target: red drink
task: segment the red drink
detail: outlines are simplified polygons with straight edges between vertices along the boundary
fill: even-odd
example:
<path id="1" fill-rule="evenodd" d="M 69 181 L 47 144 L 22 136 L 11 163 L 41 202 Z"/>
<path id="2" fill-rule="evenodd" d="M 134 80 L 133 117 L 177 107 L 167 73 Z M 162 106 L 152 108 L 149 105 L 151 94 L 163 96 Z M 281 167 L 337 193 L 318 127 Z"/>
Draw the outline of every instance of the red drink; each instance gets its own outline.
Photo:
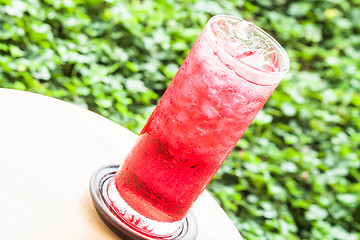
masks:
<path id="1" fill-rule="evenodd" d="M 122 199 L 138 213 L 150 219 L 162 222 L 171 222 L 178 221 L 184 218 L 194 202 L 203 191 L 276 87 L 285 73 L 283 60 L 287 65 L 286 59 L 278 61 L 279 54 L 284 59 L 284 49 L 275 49 L 278 45 L 273 39 L 267 46 L 276 43 L 275 47 L 267 49 L 250 47 L 245 42 L 239 43 L 234 47 L 230 38 L 223 43 L 224 33 L 229 29 L 219 17 L 209 21 L 199 37 L 142 131 L 134 147 L 116 174 L 115 179 L 115 185 Z M 261 37 L 270 37 L 249 22 L 241 21 L 247 23 L 247 32 Z M 226 21 L 233 21 L 231 27 L 239 27 L 239 20 L 228 16 Z"/>

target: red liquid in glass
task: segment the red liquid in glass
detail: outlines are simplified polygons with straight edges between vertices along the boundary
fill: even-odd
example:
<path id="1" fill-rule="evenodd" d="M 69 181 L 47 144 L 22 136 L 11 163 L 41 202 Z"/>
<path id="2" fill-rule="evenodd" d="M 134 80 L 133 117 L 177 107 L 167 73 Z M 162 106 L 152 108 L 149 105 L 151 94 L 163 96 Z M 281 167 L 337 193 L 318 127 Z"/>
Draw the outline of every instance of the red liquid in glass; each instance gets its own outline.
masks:
<path id="1" fill-rule="evenodd" d="M 165 222 L 171 222 L 178 221 L 184 218 L 196 199 L 204 190 L 221 165 L 279 83 L 265 86 L 256 84 L 247 80 L 247 72 L 237 72 L 222 61 L 210 46 L 207 38 L 200 36 L 190 52 L 148 121 L 141 133 L 136 144 L 115 176 L 115 183 L 121 197 L 137 212 L 150 219 Z M 235 57 L 232 61 L 238 61 Z"/>

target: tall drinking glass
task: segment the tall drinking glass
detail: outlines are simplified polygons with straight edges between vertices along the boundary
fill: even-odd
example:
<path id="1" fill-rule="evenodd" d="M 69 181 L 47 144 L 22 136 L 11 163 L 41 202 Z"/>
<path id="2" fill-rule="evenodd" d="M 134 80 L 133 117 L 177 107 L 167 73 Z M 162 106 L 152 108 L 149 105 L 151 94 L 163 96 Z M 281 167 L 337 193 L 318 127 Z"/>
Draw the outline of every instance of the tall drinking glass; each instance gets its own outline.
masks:
<path id="1" fill-rule="evenodd" d="M 204 190 L 250 124 L 277 86 L 289 68 L 289 59 L 283 48 L 268 34 L 250 22 L 231 16 L 220 15 L 210 19 L 200 35 L 141 132 L 135 145 L 117 172 L 112 183 L 108 187 L 107 192 L 113 210 L 121 218 L 136 228 L 150 235 L 165 236 L 176 231 L 195 201 Z"/>

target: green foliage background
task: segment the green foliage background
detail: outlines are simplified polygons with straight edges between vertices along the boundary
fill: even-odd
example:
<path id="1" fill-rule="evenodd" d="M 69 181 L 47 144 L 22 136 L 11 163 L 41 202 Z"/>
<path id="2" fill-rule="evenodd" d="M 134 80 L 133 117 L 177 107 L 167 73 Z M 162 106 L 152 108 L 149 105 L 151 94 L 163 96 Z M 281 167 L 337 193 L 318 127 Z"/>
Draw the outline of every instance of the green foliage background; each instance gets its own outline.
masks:
<path id="1" fill-rule="evenodd" d="M 242 0 L 213 1 L 195 0 L 122 1 L 114 0 L 0 0 L 0 87 L 30 91 L 62 99 L 85 107 L 119 123 L 133 131 L 138 133 L 177 70 L 208 19 L 215 14 L 228 14 L 238 16 L 253 22 L 274 36 L 285 48 L 291 60 L 291 70 L 274 93 L 229 157 L 208 188 L 218 200 L 246 239 L 275 239 L 279 240 L 316 239 L 336 239 L 353 240 L 360 239 L 360 119 L 360 0 L 309 1 L 271 0 L 246 1 Z"/>

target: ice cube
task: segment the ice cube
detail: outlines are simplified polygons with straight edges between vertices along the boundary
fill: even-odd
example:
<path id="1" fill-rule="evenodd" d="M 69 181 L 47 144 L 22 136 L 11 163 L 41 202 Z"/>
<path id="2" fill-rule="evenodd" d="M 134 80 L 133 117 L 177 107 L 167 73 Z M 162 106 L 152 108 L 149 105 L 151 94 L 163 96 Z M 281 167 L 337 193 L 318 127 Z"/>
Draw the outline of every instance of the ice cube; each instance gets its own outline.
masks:
<path id="1" fill-rule="evenodd" d="M 255 29 L 255 25 L 249 22 L 245 21 L 221 20 L 222 21 L 215 22 L 211 25 L 216 36 L 221 42 L 226 50 L 234 57 L 239 59 L 249 65 L 255 68 L 265 71 L 269 71 L 274 72 L 279 70 L 277 54 L 274 48 L 267 42 L 263 38 L 256 36 Z"/>
<path id="2" fill-rule="evenodd" d="M 237 48 L 235 55 L 236 58 L 241 59 L 249 57 L 255 53 L 254 51 L 248 50 L 243 50 L 239 51 Z"/>
<path id="3" fill-rule="evenodd" d="M 209 103 L 211 102 L 206 101 L 205 100 L 201 106 L 201 111 L 203 115 L 210 119 L 215 117 L 219 115 L 219 112 Z"/>
<path id="4" fill-rule="evenodd" d="M 222 40 L 226 42 L 227 38 L 232 36 L 234 34 L 230 33 L 232 32 L 231 28 L 232 29 L 231 25 L 228 21 L 224 20 L 219 21 L 212 24 L 212 28 L 215 35 L 220 40 Z"/>
<path id="5" fill-rule="evenodd" d="M 264 55 L 266 60 L 264 64 L 264 65 L 268 65 L 268 71 L 270 71 L 275 72 L 280 71 L 279 66 L 278 58 L 277 57 L 277 53 L 274 48 L 275 47 L 270 47 L 262 54 Z M 266 68 L 266 66 L 263 67 Z"/>
<path id="6" fill-rule="evenodd" d="M 279 71 L 278 63 L 277 54 L 274 47 L 269 45 L 265 40 L 261 38 L 256 36 L 255 38 L 254 36 L 252 43 L 249 47 L 249 48 L 257 53 L 254 55 L 260 55 L 263 57 L 257 59 L 260 60 L 256 65 L 251 65 L 261 70 L 273 72 Z M 252 62 L 254 62 L 253 59 Z"/>
<path id="7" fill-rule="evenodd" d="M 254 37 L 254 33 L 255 25 L 249 22 L 245 21 L 240 21 L 233 25 L 233 32 L 235 37 L 245 43 Z"/>
<path id="8" fill-rule="evenodd" d="M 256 36 L 251 39 L 250 38 L 250 43 L 249 48 L 255 51 L 264 52 L 270 47 L 268 43 L 263 39 L 259 37 Z"/>
<path id="9" fill-rule="evenodd" d="M 259 69 L 263 69 L 263 65 L 265 64 L 265 58 L 261 53 L 255 52 L 254 53 L 245 57 L 241 58 L 241 62 L 242 61 L 247 64 L 255 68 Z"/>

